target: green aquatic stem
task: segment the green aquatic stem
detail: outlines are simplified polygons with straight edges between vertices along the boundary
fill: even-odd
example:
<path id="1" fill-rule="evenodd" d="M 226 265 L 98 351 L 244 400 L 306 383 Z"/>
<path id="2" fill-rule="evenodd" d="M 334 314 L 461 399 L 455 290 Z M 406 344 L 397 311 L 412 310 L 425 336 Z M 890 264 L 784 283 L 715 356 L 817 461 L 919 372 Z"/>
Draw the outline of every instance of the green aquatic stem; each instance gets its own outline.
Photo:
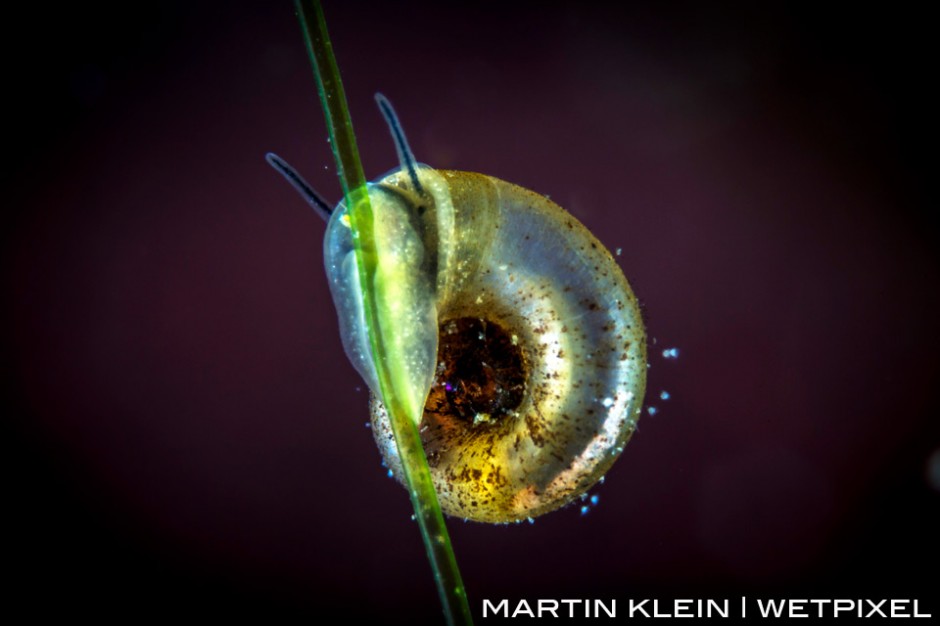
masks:
<path id="1" fill-rule="evenodd" d="M 315 0 L 294 0 L 313 65 L 320 97 L 325 114 L 332 147 L 344 193 L 350 229 L 353 234 L 355 255 L 371 349 L 382 399 L 387 410 L 401 460 L 405 481 L 420 529 L 448 624 L 473 624 L 464 587 L 431 477 L 417 426 L 423 412 L 423 403 L 416 402 L 405 364 L 406 356 L 395 349 L 394 335 L 399 322 L 392 313 L 396 290 L 394 284 L 377 277 L 381 261 L 374 234 L 374 215 L 341 80 L 320 3 Z"/>

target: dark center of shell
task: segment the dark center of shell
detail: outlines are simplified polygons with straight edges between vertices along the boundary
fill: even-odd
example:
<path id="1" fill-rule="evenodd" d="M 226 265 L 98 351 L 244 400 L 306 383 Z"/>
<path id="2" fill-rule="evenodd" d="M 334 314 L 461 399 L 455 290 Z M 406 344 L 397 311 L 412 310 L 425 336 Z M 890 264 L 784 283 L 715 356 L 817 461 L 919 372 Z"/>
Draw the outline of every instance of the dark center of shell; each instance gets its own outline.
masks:
<path id="1" fill-rule="evenodd" d="M 522 403 L 525 392 L 526 370 L 523 356 L 516 339 L 499 324 L 475 317 L 464 317 L 445 321 L 440 326 L 438 352 L 437 377 L 429 395 L 425 410 L 437 414 L 448 414 L 474 425 L 493 423 L 510 414 Z"/>

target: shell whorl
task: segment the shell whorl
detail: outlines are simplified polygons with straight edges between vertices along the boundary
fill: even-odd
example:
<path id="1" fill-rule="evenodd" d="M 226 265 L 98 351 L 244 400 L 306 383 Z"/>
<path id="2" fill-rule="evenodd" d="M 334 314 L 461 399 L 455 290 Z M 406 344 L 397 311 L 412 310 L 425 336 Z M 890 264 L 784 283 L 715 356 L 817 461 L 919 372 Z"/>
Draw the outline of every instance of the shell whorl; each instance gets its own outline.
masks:
<path id="1" fill-rule="evenodd" d="M 395 172 L 372 186 L 369 197 L 396 205 L 389 212 L 406 215 L 413 241 L 406 249 L 421 248 L 415 264 L 425 276 L 421 284 L 432 301 L 426 309 L 414 311 L 416 345 L 415 376 L 424 376 L 430 389 L 419 428 L 443 511 L 449 515 L 487 522 L 508 522 L 533 517 L 563 506 L 591 487 L 613 464 L 631 435 L 641 411 L 646 377 L 646 339 L 637 301 L 612 255 L 582 224 L 546 197 L 486 175 L 419 168 L 418 175 L 427 192 L 421 198 L 411 192 L 406 174 Z M 358 328 L 353 304 L 345 312 L 340 304 L 355 288 L 333 280 L 347 354 L 376 392 L 364 329 Z M 373 434 L 390 470 L 402 482 L 402 471 L 385 409 L 374 393 L 371 401 Z M 327 267 L 341 266 L 344 243 L 327 235 Z"/>

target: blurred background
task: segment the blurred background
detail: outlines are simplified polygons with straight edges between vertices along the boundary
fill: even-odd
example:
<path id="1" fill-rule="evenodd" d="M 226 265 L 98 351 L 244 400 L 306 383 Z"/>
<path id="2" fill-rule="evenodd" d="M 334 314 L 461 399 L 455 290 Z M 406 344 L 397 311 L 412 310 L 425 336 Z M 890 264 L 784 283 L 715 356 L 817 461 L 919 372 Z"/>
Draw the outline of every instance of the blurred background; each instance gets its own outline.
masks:
<path id="1" fill-rule="evenodd" d="M 379 90 L 394 102 L 418 159 L 437 167 L 483 172 L 552 196 L 613 248 L 646 311 L 652 359 L 647 403 L 656 406 L 596 493 L 600 503 L 582 516 L 577 505 L 522 525 L 494 527 L 453 520 L 451 532 L 474 610 L 484 598 L 799 597 L 921 597 L 921 607 L 940 614 L 935 587 L 918 572 L 937 572 L 940 513 L 940 428 L 938 424 L 938 233 L 928 214 L 927 165 L 934 142 L 936 98 L 926 92 L 934 71 L 925 16 L 856 7 L 850 12 L 767 4 L 643 4 L 618 8 L 552 3 L 327 3 L 325 7 L 368 175 L 375 178 L 396 166 L 395 151 L 372 97 Z M 265 151 L 278 151 L 332 201 L 340 195 L 313 79 L 291 4 L 171 2 L 113 7 L 82 4 L 18 6 L 5 23 L 6 129 L 3 353 L 8 405 L 3 421 L 5 546 L 6 605 L 42 617 L 263 619 L 272 623 L 313 618 L 328 609 L 387 622 L 438 623 L 439 605 L 405 492 L 384 474 L 367 422 L 367 394 L 342 351 L 321 259 L 322 223 L 263 161 Z M 674 347 L 681 356 L 664 361 L 661 350 Z"/>

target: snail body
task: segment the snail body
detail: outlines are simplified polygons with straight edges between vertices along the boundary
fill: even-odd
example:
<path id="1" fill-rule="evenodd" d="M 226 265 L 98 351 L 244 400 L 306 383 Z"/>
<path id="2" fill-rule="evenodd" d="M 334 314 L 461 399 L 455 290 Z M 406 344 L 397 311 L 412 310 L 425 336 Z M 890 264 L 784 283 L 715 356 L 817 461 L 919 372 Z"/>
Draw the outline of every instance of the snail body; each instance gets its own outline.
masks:
<path id="1" fill-rule="evenodd" d="M 369 186 L 380 271 L 376 278 L 396 288 L 395 339 L 407 356 L 407 374 L 413 382 L 415 406 L 425 407 L 417 423 L 442 510 L 450 515 L 483 522 L 503 523 L 534 517 L 566 505 L 593 486 L 615 462 L 633 432 L 642 407 L 647 366 L 645 332 L 637 300 L 612 255 L 579 221 L 542 195 L 486 175 L 429 168 L 415 163 L 391 107 L 379 98 L 397 145 L 402 167 Z M 341 203 L 331 214 L 323 248 L 346 355 L 372 389 L 371 416 L 374 437 L 388 467 L 400 482 L 405 482 L 388 416 L 381 402 L 371 354 L 346 207 Z"/>

